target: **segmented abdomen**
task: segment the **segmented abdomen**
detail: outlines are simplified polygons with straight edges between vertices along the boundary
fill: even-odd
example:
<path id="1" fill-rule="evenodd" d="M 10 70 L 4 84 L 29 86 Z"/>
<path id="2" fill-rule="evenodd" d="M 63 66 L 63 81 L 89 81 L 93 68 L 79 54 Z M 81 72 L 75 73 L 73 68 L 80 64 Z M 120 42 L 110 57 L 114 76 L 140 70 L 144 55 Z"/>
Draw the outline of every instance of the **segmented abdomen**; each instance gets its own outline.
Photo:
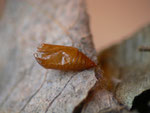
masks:
<path id="1" fill-rule="evenodd" d="M 37 53 L 34 54 L 35 58 L 36 58 L 37 62 L 45 68 L 50 69 L 55 69 L 69 71 L 77 71 L 91 68 L 97 65 L 85 55 L 76 48 L 67 46 L 53 45 L 47 44 L 43 44 L 39 47 L 38 48 Z"/>

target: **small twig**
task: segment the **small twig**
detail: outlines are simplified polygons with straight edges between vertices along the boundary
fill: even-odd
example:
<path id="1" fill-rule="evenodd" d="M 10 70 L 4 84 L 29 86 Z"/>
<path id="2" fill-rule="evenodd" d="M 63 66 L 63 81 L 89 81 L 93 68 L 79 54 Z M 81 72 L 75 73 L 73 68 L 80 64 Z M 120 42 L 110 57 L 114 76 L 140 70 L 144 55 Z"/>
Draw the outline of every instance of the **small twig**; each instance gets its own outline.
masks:
<path id="1" fill-rule="evenodd" d="M 145 47 L 147 46 L 141 46 L 140 48 L 139 46 L 139 51 L 144 52 L 150 52 L 150 46 L 148 47 L 149 46 Z"/>

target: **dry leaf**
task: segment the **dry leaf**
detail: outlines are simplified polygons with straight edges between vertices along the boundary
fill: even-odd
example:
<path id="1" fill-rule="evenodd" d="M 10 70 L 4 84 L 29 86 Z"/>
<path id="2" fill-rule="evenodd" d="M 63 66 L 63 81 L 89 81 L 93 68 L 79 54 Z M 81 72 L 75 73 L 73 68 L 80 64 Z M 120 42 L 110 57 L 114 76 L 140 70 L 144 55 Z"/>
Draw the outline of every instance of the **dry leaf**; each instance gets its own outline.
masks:
<path id="1" fill-rule="evenodd" d="M 147 90 L 150 89 L 150 52 L 140 52 L 139 49 L 142 46 L 149 46 L 150 48 L 150 27 L 149 25 L 139 31 L 133 35 L 127 40 L 126 40 L 119 44 L 109 48 L 105 50 L 101 53 L 100 58 L 101 65 L 103 69 L 105 77 L 106 76 L 110 76 L 108 77 L 112 78 L 112 82 L 114 82 L 114 93 L 117 100 L 129 109 L 132 107 L 132 103 L 135 97 L 141 94 L 142 92 Z"/>
<path id="2" fill-rule="evenodd" d="M 93 87 L 96 81 L 94 70 L 92 69 L 79 72 L 65 72 L 54 70 L 46 70 L 39 65 L 34 59 L 33 54 L 39 44 L 43 42 L 51 44 L 56 44 L 68 46 L 72 46 L 76 47 L 85 54 L 93 60 L 96 61 L 95 52 L 92 41 L 88 25 L 88 17 L 85 9 L 84 2 L 81 0 L 74 1 L 76 0 L 49 0 L 45 1 L 41 0 L 7 0 L 4 12 L 0 21 L 0 45 L 1 49 L 0 62 L 0 112 L 11 113 L 22 112 L 26 113 L 29 112 L 38 113 L 36 112 L 42 113 L 46 112 L 51 113 L 71 113 L 76 106 L 88 95 L 88 91 Z"/>

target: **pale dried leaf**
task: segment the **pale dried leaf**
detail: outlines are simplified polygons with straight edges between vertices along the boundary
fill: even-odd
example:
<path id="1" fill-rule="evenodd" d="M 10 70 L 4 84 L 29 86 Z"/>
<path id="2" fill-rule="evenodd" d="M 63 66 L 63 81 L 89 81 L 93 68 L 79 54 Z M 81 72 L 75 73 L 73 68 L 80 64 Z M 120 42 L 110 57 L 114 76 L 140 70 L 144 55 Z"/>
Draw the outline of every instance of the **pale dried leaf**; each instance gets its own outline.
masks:
<path id="1" fill-rule="evenodd" d="M 33 55 L 34 52 L 39 43 L 45 42 L 51 44 L 56 44 L 70 46 L 74 46 L 78 48 L 84 53 L 95 61 L 96 59 L 91 37 L 90 32 L 88 26 L 88 17 L 85 10 L 84 2 L 80 0 L 49 0 L 45 1 L 41 0 L 7 0 L 4 11 L 2 17 L 0 21 L 0 45 L 1 49 L 0 62 L 0 112 L 11 113 L 22 112 L 27 113 L 41 113 L 45 112 L 54 113 L 71 113 L 76 106 L 87 96 L 88 92 L 94 85 L 96 81 L 95 75 L 93 69 L 80 72 L 65 72 L 53 70 L 48 70 L 48 72 L 37 63 L 34 58 Z"/>
<path id="2" fill-rule="evenodd" d="M 150 25 L 149 25 L 144 28 L 140 30 L 129 38 L 130 39 L 126 40 L 119 44 L 109 48 L 101 53 L 100 57 L 102 64 L 101 64 L 104 70 L 106 75 L 112 77 L 113 81 L 116 82 L 117 86 L 115 88 L 115 95 L 116 97 L 122 104 L 130 109 L 132 105 L 132 103 L 135 97 L 136 96 L 140 94 L 144 91 L 150 89 L 150 52 L 141 52 L 139 51 L 139 47 L 144 46 L 149 46 L 150 48 Z M 114 81 L 114 80 L 118 80 L 119 82 Z"/>

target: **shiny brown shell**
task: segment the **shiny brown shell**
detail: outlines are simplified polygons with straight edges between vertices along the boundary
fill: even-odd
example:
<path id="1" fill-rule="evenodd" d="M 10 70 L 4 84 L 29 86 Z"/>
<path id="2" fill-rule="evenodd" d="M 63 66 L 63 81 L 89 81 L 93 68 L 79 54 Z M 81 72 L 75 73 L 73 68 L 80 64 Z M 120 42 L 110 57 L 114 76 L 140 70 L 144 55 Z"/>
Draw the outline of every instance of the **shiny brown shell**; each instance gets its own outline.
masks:
<path id="1" fill-rule="evenodd" d="M 42 44 L 37 48 L 37 52 L 34 55 L 34 56 L 39 64 L 45 68 L 48 69 L 54 69 L 68 71 L 78 71 L 91 68 L 96 66 L 97 65 L 84 54 L 81 52 L 76 48 L 68 46 L 55 45 L 47 44 Z"/>

